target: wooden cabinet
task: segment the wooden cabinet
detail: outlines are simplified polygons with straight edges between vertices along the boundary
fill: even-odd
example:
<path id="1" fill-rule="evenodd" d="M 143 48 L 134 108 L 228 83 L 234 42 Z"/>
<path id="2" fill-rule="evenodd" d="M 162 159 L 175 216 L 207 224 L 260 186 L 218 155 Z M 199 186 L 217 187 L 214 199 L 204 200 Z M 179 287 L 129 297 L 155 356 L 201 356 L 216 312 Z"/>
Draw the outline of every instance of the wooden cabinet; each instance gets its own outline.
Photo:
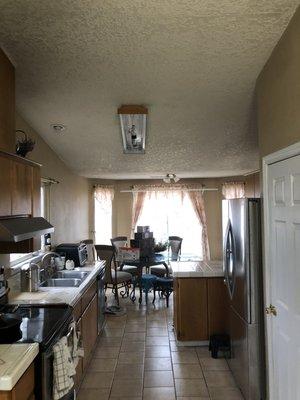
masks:
<path id="1" fill-rule="evenodd" d="M 11 165 L 12 161 L 8 158 L 0 157 L 0 191 L 1 195 L 0 206 L 0 216 L 12 215 L 11 214 L 12 201 L 11 194 Z"/>
<path id="2" fill-rule="evenodd" d="M 41 186 L 41 178 L 40 165 L 29 160 L 10 154 L 0 151 L 0 188 L 1 192 L 0 207 L 0 217 L 17 216 L 23 215 L 32 216 L 40 216 Z M 40 238 L 36 238 L 16 243 L 6 242 L 0 242 L 0 253 L 26 253 L 40 249 Z"/>
<path id="3" fill-rule="evenodd" d="M 34 365 L 33 362 L 19 380 L 11 391 L 0 391 L 0 400 L 34 400 L 34 383 L 35 385 L 34 376 Z"/>
<path id="4" fill-rule="evenodd" d="M 177 278 L 174 282 L 174 323 L 177 339 L 181 341 L 208 341 L 210 334 L 226 333 L 229 313 L 229 303 L 226 288 L 223 282 L 223 278 Z"/>
<path id="5" fill-rule="evenodd" d="M 4 151 L 11 152 L 15 152 L 15 72 L 13 66 L 7 57 L 0 48 L 0 149 Z"/>
<path id="6" fill-rule="evenodd" d="M 80 386 L 82 379 L 92 355 L 98 336 L 98 301 L 97 282 L 95 279 L 73 307 L 73 317 L 77 323 L 77 327 L 81 334 L 84 351 L 84 357 L 80 360 L 76 370 L 75 387 L 77 391 Z"/>
<path id="7" fill-rule="evenodd" d="M 32 198 L 33 176 L 33 169 L 30 165 L 14 162 L 12 164 L 11 178 L 12 182 L 12 189 L 11 193 L 12 199 L 12 206 L 11 215 L 32 215 Z"/>
<path id="8" fill-rule="evenodd" d="M 96 342 L 98 333 L 97 330 L 97 311 L 98 307 L 97 302 L 97 294 L 95 294 L 93 298 L 87 307 L 82 316 L 82 335 L 84 351 L 83 366 L 84 371 L 90 359 L 90 356 Z"/>

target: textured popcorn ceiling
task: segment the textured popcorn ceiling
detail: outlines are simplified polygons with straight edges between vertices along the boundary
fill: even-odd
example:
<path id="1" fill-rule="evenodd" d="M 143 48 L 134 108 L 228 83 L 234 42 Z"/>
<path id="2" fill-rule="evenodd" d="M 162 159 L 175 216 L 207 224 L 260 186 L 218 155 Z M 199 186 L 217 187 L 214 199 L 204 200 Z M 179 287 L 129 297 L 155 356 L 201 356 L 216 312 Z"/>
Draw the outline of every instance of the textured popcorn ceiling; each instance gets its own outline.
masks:
<path id="1" fill-rule="evenodd" d="M 256 78 L 287 25 L 299 2 L 293 0 L 70 0 L 0 0 L 0 43 L 16 65 L 17 77 L 17 107 L 24 118 L 35 128 L 66 163 L 75 171 L 84 176 L 114 178 L 149 177 L 171 172 L 186 177 L 231 175 L 253 170 L 258 167 L 257 139 L 253 122 L 253 93 Z M 123 155 L 117 108 L 122 104 L 143 104 L 149 108 L 149 122 L 145 155 Z M 67 125 L 67 130 L 61 135 L 54 133 L 49 126 L 58 122 Z"/>

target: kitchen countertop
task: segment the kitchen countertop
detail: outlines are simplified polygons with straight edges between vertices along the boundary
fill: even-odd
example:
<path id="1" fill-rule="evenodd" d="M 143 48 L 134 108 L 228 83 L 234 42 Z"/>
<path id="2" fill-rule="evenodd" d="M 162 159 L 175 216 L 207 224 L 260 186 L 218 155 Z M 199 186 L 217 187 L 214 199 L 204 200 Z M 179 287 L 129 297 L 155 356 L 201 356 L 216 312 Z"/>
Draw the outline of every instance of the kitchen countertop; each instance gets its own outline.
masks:
<path id="1" fill-rule="evenodd" d="M 81 284 L 79 287 L 40 287 L 38 292 L 29 292 L 11 291 L 9 295 L 8 304 L 23 304 L 32 305 L 37 304 L 41 305 L 60 304 L 66 304 L 71 306 L 75 306 L 74 305 L 91 282 L 99 273 L 105 266 L 105 261 L 101 260 L 85 266 L 80 268 L 80 271 L 86 271 L 91 273 L 87 277 Z"/>
<path id="2" fill-rule="evenodd" d="M 220 277 L 224 277 L 223 269 L 223 265 L 222 261 L 206 261 L 184 262 L 186 261 L 171 262 L 171 266 L 173 271 L 173 276 L 176 278 L 197 278 Z"/>
<path id="3" fill-rule="evenodd" d="M 39 345 L 36 343 L 32 343 L 30 344 L 4 344 L 0 345 L 0 390 L 4 391 L 8 391 L 12 390 L 15 385 L 33 361 L 38 354 L 39 350 Z"/>

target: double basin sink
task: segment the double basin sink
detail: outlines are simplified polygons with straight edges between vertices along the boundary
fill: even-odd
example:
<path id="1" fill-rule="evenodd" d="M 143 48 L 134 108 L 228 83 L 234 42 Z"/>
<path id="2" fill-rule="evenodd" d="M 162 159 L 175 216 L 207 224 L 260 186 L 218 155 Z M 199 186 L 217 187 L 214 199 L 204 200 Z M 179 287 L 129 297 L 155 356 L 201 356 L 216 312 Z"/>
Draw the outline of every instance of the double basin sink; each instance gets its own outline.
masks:
<path id="1" fill-rule="evenodd" d="M 89 272 L 83 271 L 66 270 L 62 271 L 56 271 L 53 277 L 46 280 L 40 284 L 40 287 L 79 287 L 82 282 L 86 279 L 89 274 Z"/>

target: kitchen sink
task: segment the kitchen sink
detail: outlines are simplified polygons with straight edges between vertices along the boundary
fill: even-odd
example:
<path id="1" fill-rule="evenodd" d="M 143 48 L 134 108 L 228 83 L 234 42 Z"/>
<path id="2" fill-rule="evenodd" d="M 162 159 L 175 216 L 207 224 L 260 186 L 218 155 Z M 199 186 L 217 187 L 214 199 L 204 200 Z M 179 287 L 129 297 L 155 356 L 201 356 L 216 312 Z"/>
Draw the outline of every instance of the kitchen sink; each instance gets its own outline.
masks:
<path id="1" fill-rule="evenodd" d="M 55 278 L 72 278 L 79 279 L 83 280 L 88 276 L 89 272 L 68 270 L 65 270 L 61 271 L 57 271 L 55 274 Z"/>
<path id="2" fill-rule="evenodd" d="M 40 284 L 41 287 L 79 287 L 83 280 L 82 279 L 70 278 L 50 278 L 52 279 L 48 279 Z"/>

